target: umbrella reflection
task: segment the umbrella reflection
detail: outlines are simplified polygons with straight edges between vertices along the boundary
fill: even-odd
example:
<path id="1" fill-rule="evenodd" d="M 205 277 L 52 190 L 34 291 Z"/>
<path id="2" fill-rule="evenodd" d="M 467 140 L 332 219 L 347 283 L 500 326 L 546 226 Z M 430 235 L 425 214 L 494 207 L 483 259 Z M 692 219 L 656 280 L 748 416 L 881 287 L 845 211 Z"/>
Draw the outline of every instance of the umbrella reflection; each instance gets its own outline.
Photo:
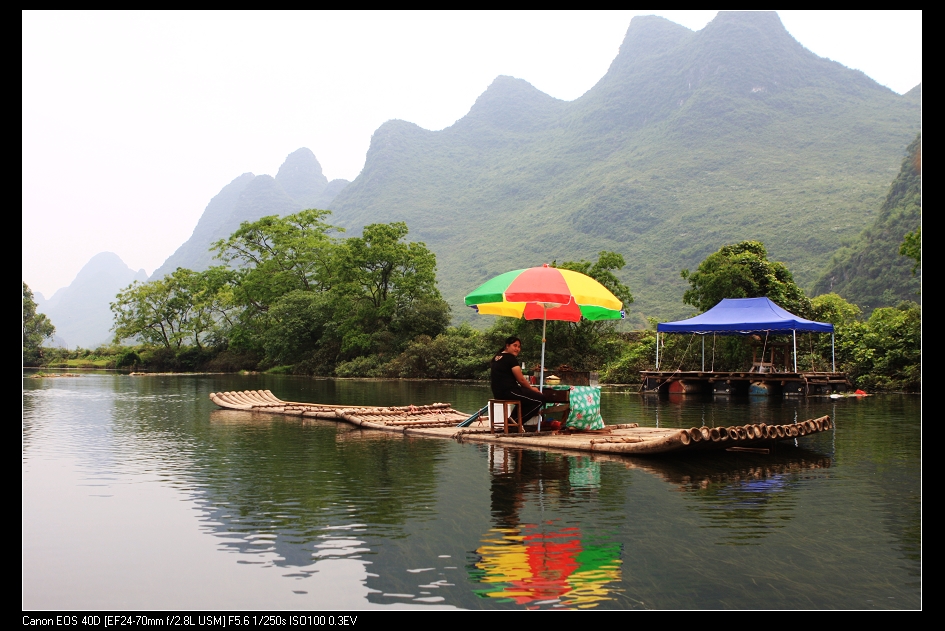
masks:
<path id="1" fill-rule="evenodd" d="M 585 457 L 561 456 L 493 446 L 490 451 L 492 513 L 495 526 L 486 533 L 476 551 L 477 560 L 470 569 L 470 579 L 485 586 L 473 591 L 481 597 L 499 599 L 532 608 L 551 607 L 588 608 L 613 599 L 621 574 L 621 545 L 607 538 L 597 539 L 581 531 L 580 527 L 556 525 L 556 520 L 521 524 L 521 514 L 528 499 L 537 500 L 539 510 L 551 496 L 559 498 L 579 489 L 597 489 L 600 485 L 600 463 Z"/>
<path id="2" fill-rule="evenodd" d="M 589 608 L 613 599 L 613 584 L 621 580 L 620 544 L 613 542 L 594 544 L 583 540 L 579 527 L 550 528 L 546 525 L 530 525 L 512 529 L 494 528 L 487 532 L 480 547 L 476 551 L 480 559 L 476 564 L 472 578 L 488 586 L 475 591 L 479 596 L 509 600 L 515 603 L 528 606 L 555 605 L 562 607 Z"/>

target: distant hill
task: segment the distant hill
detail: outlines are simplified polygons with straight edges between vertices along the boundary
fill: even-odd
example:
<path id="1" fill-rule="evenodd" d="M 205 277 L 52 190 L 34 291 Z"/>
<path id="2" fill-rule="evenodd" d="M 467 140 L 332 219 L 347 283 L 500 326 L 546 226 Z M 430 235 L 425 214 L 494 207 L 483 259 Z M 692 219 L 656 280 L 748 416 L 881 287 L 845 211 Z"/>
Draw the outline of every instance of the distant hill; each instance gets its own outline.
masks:
<path id="1" fill-rule="evenodd" d="M 136 272 L 128 267 L 115 253 L 103 252 L 96 255 L 82 268 L 69 286 L 59 289 L 49 300 L 37 299 L 37 310 L 47 315 L 56 328 L 54 344 L 70 348 L 94 348 L 101 344 L 111 342 L 112 334 L 109 330 L 112 323 L 112 316 L 109 306 L 115 299 L 117 293 L 135 281 L 147 281 L 147 273 L 142 269 Z"/>
<path id="2" fill-rule="evenodd" d="M 458 320 L 472 317 L 461 298 L 488 277 L 515 268 L 571 259 L 594 259 L 601 249 L 621 252 L 629 264 L 622 274 L 637 300 L 630 308 L 633 324 L 645 325 L 644 315 L 671 319 L 691 313 L 680 301 L 685 287 L 679 269 L 691 268 L 722 245 L 748 239 L 763 241 L 773 259 L 786 262 L 801 286 L 810 287 L 823 272 L 836 250 L 873 220 L 906 146 L 920 129 L 920 94 L 897 95 L 860 72 L 812 54 L 789 35 L 774 12 L 723 13 L 697 33 L 656 16 L 633 18 L 619 52 L 605 76 L 583 96 L 569 103 L 554 99 L 520 79 L 500 75 L 477 100 L 466 116 L 436 133 L 401 120 L 388 121 L 374 133 L 362 173 L 332 201 L 333 222 L 355 231 L 367 223 L 403 220 L 409 225 L 412 239 L 425 241 L 438 256 L 440 288 Z"/>
<path id="3" fill-rule="evenodd" d="M 209 249 L 211 244 L 232 234 L 243 221 L 254 221 L 266 215 L 284 215 L 308 208 L 327 208 L 339 192 L 348 184 L 348 180 L 338 179 L 329 182 L 323 174 L 321 166 L 312 151 L 306 148 L 300 148 L 288 156 L 275 177 L 245 173 L 228 184 L 211 200 L 197 224 L 191 237 L 151 275 L 151 279 L 159 279 L 180 267 L 201 271 L 217 263 Z"/>
<path id="4" fill-rule="evenodd" d="M 908 147 L 899 174 L 890 186 L 886 199 L 875 218 L 853 243 L 836 254 L 830 268 L 815 285 L 814 294 L 834 292 L 859 305 L 869 312 L 878 307 L 893 306 L 904 300 L 920 301 L 921 270 L 915 276 L 911 273 L 914 261 L 899 254 L 900 246 L 906 234 L 915 230 L 921 223 L 921 137 L 917 137 Z"/>

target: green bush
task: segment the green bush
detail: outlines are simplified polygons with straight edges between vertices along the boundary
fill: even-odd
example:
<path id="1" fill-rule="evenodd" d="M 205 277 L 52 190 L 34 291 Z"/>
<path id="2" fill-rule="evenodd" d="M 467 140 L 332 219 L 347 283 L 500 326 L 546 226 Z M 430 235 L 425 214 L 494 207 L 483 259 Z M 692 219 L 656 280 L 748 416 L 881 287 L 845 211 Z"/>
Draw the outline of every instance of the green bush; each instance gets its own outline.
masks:
<path id="1" fill-rule="evenodd" d="M 127 349 L 119 352 L 116 359 L 115 364 L 116 368 L 134 367 L 142 363 L 140 357 L 136 351 L 131 349 Z"/>

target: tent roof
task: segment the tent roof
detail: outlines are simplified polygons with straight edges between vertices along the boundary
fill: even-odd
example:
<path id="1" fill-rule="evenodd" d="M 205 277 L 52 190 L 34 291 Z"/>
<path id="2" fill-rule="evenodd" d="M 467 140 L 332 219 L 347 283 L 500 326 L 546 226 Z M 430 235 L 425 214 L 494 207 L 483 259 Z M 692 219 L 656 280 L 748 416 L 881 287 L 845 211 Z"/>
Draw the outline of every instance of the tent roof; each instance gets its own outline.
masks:
<path id="1" fill-rule="evenodd" d="M 794 315 L 780 307 L 766 297 L 756 298 L 724 299 L 713 308 L 690 319 L 658 324 L 657 332 L 682 333 L 692 333 L 747 334 L 755 332 L 786 332 L 795 331 L 834 332 L 833 324 L 810 321 Z"/>

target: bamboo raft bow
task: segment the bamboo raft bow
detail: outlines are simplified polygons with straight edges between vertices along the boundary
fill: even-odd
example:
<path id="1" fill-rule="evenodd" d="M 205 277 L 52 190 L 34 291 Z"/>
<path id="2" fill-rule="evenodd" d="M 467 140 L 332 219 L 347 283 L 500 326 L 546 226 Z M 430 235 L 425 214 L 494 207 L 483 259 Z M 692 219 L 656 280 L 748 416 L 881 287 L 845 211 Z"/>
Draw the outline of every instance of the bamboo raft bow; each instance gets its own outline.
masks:
<path id="1" fill-rule="evenodd" d="M 281 401 L 268 390 L 210 393 L 210 400 L 223 409 L 296 416 L 306 418 L 344 422 L 367 429 L 453 439 L 463 442 L 493 443 L 532 448 L 637 455 L 720 450 L 767 454 L 775 441 L 790 440 L 832 429 L 830 416 L 783 425 L 751 424 L 739 426 L 683 429 L 640 427 L 635 423 L 606 426 L 604 430 L 498 434 L 492 433 L 487 417 L 462 429 L 458 425 L 468 419 L 468 414 L 452 409 L 449 403 L 436 403 L 428 405 L 387 407 L 330 405 Z"/>

